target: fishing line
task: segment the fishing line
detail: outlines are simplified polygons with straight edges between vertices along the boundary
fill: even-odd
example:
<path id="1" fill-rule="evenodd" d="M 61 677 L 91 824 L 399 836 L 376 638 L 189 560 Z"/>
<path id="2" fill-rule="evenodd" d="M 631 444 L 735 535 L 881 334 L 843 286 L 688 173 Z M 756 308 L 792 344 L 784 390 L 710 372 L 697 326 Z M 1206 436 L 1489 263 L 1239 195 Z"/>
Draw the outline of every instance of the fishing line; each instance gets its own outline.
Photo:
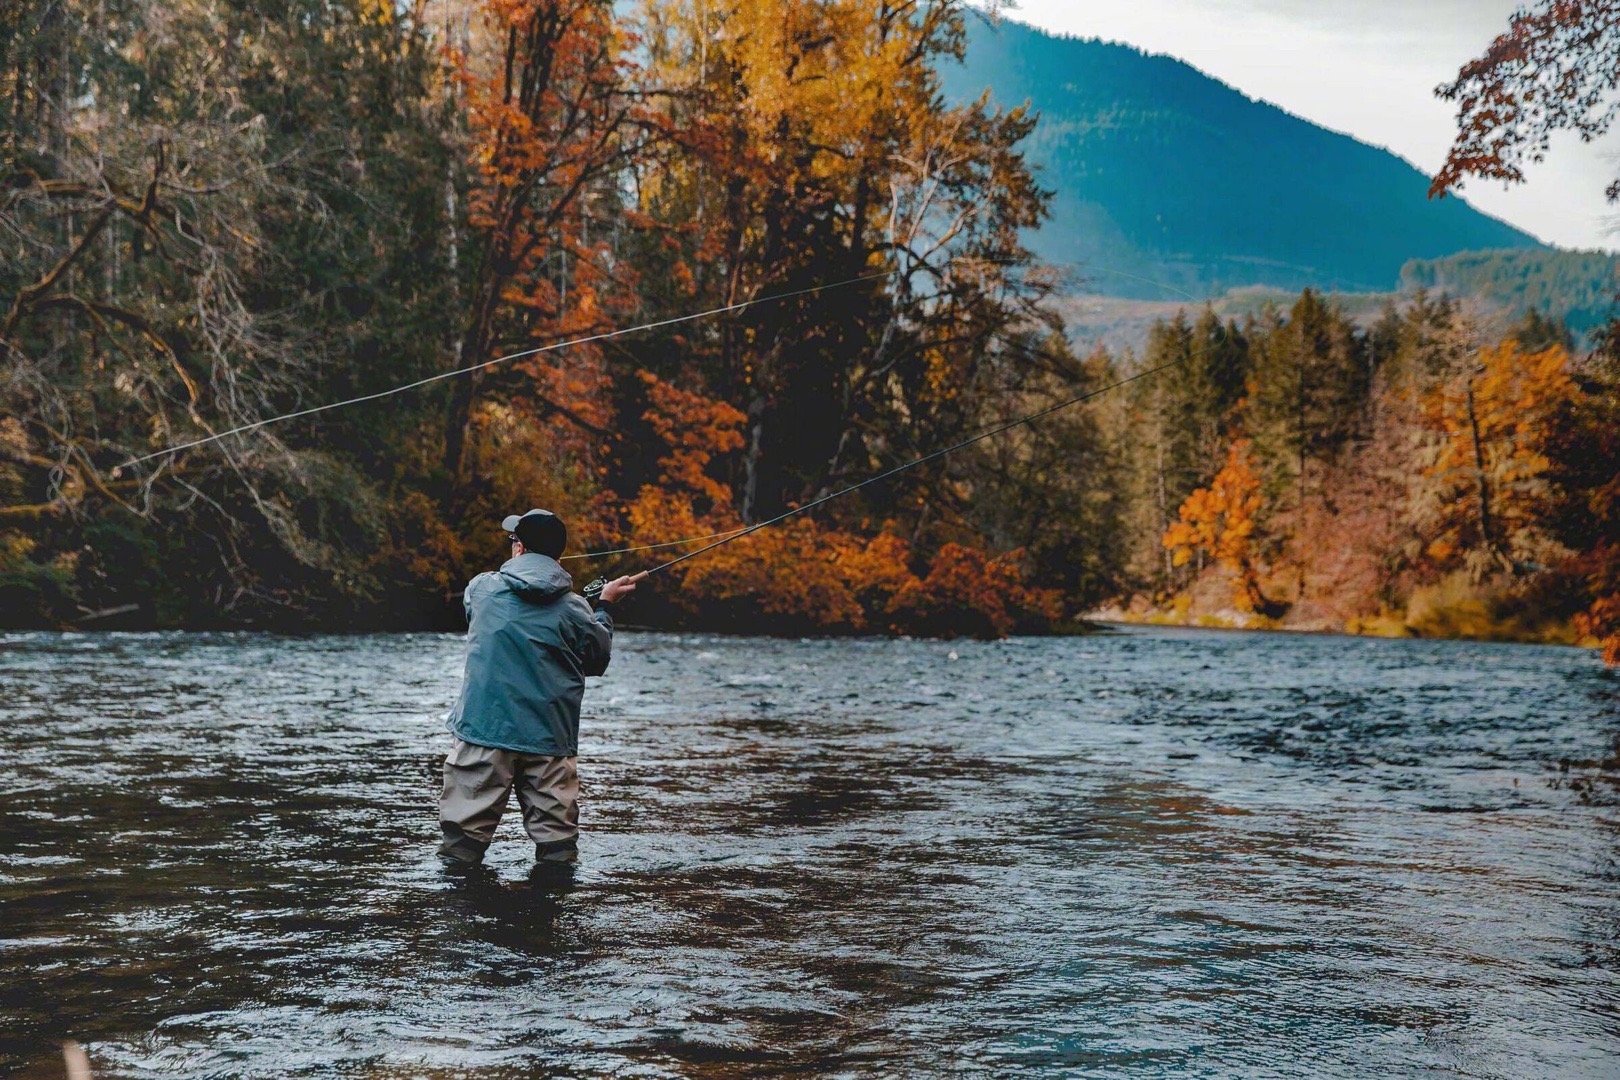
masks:
<path id="1" fill-rule="evenodd" d="M 1184 363 L 1190 356 L 1146 369 L 1098 388 L 1053 404 L 1034 413 L 994 427 L 956 443 L 789 510 L 777 516 L 750 526 L 672 541 L 582 553 L 563 557 L 560 561 L 581 560 L 682 546 L 711 540 L 715 542 L 657 565 L 644 573 L 650 575 L 848 494 L 1014 428 L 1028 424 L 1112 390 Z M 1109 268 L 1092 266 L 1087 268 L 1140 281 L 1180 295 L 1195 303 L 1204 302 L 1179 288 L 1147 277 Z M 602 580 L 598 579 L 587 586 L 587 590 L 599 590 Z"/>
<path id="2" fill-rule="evenodd" d="M 691 537 L 673 541 L 588 552 L 560 557 L 558 562 L 602 557 L 685 545 L 746 532 L 749 526 L 740 526 L 734 529 L 725 530 L 701 536 Z"/>
<path id="3" fill-rule="evenodd" d="M 523 350 L 460 368 L 438 373 L 388 389 L 262 419 L 128 460 L 113 469 L 114 477 L 125 468 L 273 424 L 391 396 L 435 382 L 471 373 L 516 359 L 692 321 L 740 310 L 753 305 L 774 302 L 892 276 L 901 272 L 901 267 L 889 270 L 747 300 L 707 310 Z"/>
<path id="4" fill-rule="evenodd" d="M 380 399 L 521 358 L 712 317 L 750 307 L 890 277 L 903 271 L 897 268 L 755 298 L 696 312 L 522 350 L 426 377 L 383 390 L 265 418 L 127 460 L 111 471 L 116 476 L 125 468 L 275 424 Z M 1144 370 L 992 428 L 828 494 L 754 525 L 678 540 L 590 552 L 564 557 L 562 561 L 595 558 L 682 546 L 711 540 L 715 542 L 657 565 L 645 573 L 655 573 L 854 492 L 1014 428 L 1023 426 L 1122 386 L 1181 364 L 1185 358 Z M 1173 291 L 1196 303 L 1198 299 L 1178 288 L 1138 275 L 1103 267 L 1090 267 Z"/>

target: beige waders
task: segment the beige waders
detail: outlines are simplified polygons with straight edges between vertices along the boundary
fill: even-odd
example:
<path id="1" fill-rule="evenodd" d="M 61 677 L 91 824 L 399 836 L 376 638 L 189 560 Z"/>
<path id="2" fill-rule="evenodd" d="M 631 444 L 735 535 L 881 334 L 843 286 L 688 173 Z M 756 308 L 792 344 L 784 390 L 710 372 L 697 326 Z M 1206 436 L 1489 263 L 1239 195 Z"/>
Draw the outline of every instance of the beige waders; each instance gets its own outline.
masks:
<path id="1" fill-rule="evenodd" d="M 455 739 L 444 764 L 444 785 L 439 809 L 444 840 L 439 849 L 440 856 L 469 864 L 481 861 L 515 786 L 525 828 L 536 845 L 537 858 L 552 860 L 572 860 L 576 849 L 578 829 L 578 785 L 576 758 L 528 754 L 480 746 Z"/>

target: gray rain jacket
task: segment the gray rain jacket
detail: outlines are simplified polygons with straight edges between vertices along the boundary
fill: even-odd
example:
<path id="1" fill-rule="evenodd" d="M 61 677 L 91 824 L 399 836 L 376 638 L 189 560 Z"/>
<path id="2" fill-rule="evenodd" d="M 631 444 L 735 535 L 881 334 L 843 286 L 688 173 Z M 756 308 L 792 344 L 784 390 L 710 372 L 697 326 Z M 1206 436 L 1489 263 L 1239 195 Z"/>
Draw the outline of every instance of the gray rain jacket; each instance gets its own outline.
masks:
<path id="1" fill-rule="evenodd" d="M 586 600 L 572 592 L 572 579 L 553 558 L 528 551 L 506 562 L 498 571 L 479 574 L 466 587 L 464 601 L 469 624 L 464 679 L 459 699 L 447 722 L 452 733 L 467 743 L 525 753 L 553 756 L 576 756 L 584 677 L 603 674 L 611 657 L 612 621 L 604 609 L 593 612 Z"/>

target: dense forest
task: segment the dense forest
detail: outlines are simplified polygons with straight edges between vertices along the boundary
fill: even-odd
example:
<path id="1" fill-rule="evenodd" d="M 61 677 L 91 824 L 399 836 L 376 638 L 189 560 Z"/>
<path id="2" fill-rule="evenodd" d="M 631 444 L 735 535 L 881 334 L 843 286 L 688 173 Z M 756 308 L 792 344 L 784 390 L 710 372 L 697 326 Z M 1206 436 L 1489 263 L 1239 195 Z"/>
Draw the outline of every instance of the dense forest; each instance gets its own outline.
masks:
<path id="1" fill-rule="evenodd" d="M 966 6 L 901 2 L 478 0 L 437 2 L 56 0 L 7 6 L 0 16 L 0 168 L 5 418 L 0 433 L 0 611 L 14 624 L 381 626 L 456 625 L 461 582 L 506 550 L 495 521 L 515 508 L 551 506 L 573 524 L 574 550 L 663 542 L 751 522 L 1088 382 L 1041 304 L 1053 282 L 1021 245 L 1048 203 L 1018 150 L 1035 121 L 1025 110 L 943 103 L 936 67 L 962 50 Z M 639 600 L 640 617 L 776 629 L 902 627 L 988 633 L 1048 624 L 1059 614 L 1058 589 L 1079 584 L 1057 540 L 1020 553 L 1006 531 L 1062 494 L 1032 477 L 1093 436 L 1077 415 L 994 452 L 963 455 L 682 567 Z M 534 348 L 728 305 L 728 315 L 531 355 L 419 390 L 161 453 L 262 419 Z M 1075 545 L 1085 522 L 1051 521 Z"/>
<path id="2" fill-rule="evenodd" d="M 1139 355 L 1074 347 L 1052 303 L 1062 278 L 1024 247 L 1054 197 L 1025 160 L 1035 114 L 944 94 L 940 70 L 960 59 L 975 12 L 964 3 L 758 0 L 424 0 L 408 8 L 374 0 L 51 0 L 0 10 L 0 396 L 0 621 L 9 626 L 456 627 L 462 582 L 503 558 L 502 514 L 546 505 L 571 523 L 571 551 L 662 544 L 754 523 L 1054 402 L 1126 385 L 677 566 L 636 596 L 634 622 L 759 630 L 979 634 L 1050 630 L 1113 600 L 1138 613 L 1432 632 L 1607 636 L 1620 616 L 1613 349 L 1572 341 L 1555 314 L 1490 341 L 1455 302 L 1419 297 L 1362 330 L 1313 292 L 1238 323 L 1207 313 L 1163 323 Z M 638 568 L 690 545 L 568 564 L 580 578 Z M 420 381 L 414 389 L 265 426 L 263 420 Z"/>
<path id="3" fill-rule="evenodd" d="M 1464 302 L 1421 295 L 1361 330 L 1336 306 L 1307 289 L 1288 309 L 1272 308 L 1239 324 L 1206 310 L 1196 319 L 1180 317 L 1156 326 L 1143 357 L 1125 366 L 1174 364 L 1177 378 L 1138 382 L 1128 398 L 1111 403 L 1106 428 L 1119 434 L 1131 549 L 1126 566 L 1136 616 L 1229 625 L 1275 625 L 1381 633 L 1567 641 L 1588 637 L 1606 639 L 1610 658 L 1620 655 L 1615 589 L 1620 575 L 1620 355 L 1611 339 L 1581 350 L 1563 322 L 1532 312 L 1505 337 L 1486 335 Z"/>

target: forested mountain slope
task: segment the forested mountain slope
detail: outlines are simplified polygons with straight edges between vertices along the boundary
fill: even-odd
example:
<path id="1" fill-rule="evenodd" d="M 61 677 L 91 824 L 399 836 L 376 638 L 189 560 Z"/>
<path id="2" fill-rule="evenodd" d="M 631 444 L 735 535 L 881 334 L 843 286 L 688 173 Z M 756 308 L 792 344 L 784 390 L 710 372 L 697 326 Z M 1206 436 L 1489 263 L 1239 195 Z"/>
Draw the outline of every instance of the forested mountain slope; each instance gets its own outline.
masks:
<path id="1" fill-rule="evenodd" d="M 1399 157 L 1255 100 L 1171 57 L 1148 55 L 1125 45 L 1055 36 L 1015 22 L 973 20 L 965 65 L 944 65 L 945 90 L 954 100 L 972 99 L 989 87 L 996 102 L 1011 106 L 1028 100 L 1041 116 L 1027 149 L 1045 185 L 1055 191 L 1051 219 L 1032 240 L 1037 253 L 1050 261 L 1073 264 L 1097 293 L 1151 299 L 1171 298 L 1164 288 L 1125 275 L 1153 278 L 1201 297 L 1248 285 L 1374 292 L 1394 289 L 1407 260 L 1437 258 L 1472 250 L 1541 247 L 1533 237 L 1454 198 L 1432 201 L 1426 197 L 1427 177 Z"/>
<path id="2" fill-rule="evenodd" d="M 1481 298 L 1516 317 L 1533 310 L 1558 316 L 1581 338 L 1607 321 L 1614 314 L 1617 289 L 1617 257 L 1598 251 L 1519 250 L 1467 252 L 1441 259 L 1411 261 L 1401 269 L 1401 291 L 1410 294 L 1423 290 L 1456 296 Z"/>

